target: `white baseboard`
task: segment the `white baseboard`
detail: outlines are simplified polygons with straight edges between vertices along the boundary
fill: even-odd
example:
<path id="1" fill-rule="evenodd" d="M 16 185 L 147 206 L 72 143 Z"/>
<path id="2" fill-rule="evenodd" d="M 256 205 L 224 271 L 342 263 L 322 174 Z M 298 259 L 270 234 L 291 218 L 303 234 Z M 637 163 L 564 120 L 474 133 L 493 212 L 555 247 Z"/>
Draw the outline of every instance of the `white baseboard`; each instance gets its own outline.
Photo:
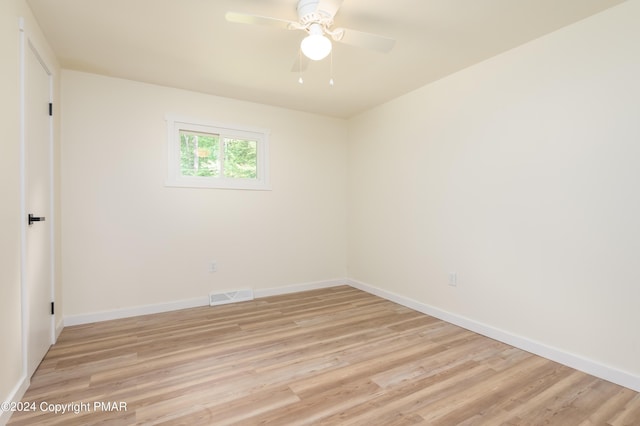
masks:
<path id="1" fill-rule="evenodd" d="M 65 316 L 64 319 L 64 326 L 78 325 L 109 320 L 166 312 L 177 310 L 203 306 L 209 306 L 209 300 L 208 296 L 198 298 L 158 304 L 137 306 L 93 313 Z M 316 289 L 332 287 L 342 285 L 346 285 L 346 278 L 299 284 L 268 289 L 259 289 L 253 291 L 256 298 L 299 292 Z"/>
<path id="2" fill-rule="evenodd" d="M 0 402 L 19 402 L 22 398 L 27 390 L 30 384 L 29 379 L 25 376 L 23 376 L 8 396 L 6 400 L 0 400 Z M 0 409 L 0 426 L 3 426 L 7 424 L 12 414 L 12 411 L 4 411 Z"/>
<path id="3" fill-rule="evenodd" d="M 640 377 L 563 350 L 479 322 L 466 317 L 451 313 L 437 308 L 356 280 L 349 279 L 345 282 L 353 287 L 445 321 L 540 356 L 630 389 L 640 392 Z"/>
<path id="4" fill-rule="evenodd" d="M 347 280 L 344 278 L 330 280 L 313 282 L 280 287 L 258 290 L 254 290 L 255 297 L 259 298 L 279 295 L 299 292 L 333 287 L 344 285 L 348 285 Z"/>
<path id="5" fill-rule="evenodd" d="M 73 315 L 64 317 L 64 326 L 78 325 L 109 320 L 125 318 L 171 311 L 209 305 L 209 300 L 207 296 L 198 298 L 150 305 L 145 305 L 86 314 Z"/>
<path id="6" fill-rule="evenodd" d="M 64 327 L 64 318 L 60 318 L 60 320 L 56 323 L 55 332 L 55 340 L 57 341 L 58 338 Z"/>

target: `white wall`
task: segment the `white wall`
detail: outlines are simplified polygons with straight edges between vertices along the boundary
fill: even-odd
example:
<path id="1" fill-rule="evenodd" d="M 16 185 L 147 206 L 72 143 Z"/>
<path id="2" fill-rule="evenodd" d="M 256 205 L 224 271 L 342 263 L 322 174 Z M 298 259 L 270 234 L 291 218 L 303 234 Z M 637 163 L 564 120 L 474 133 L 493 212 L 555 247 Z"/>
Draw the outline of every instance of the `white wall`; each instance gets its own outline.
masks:
<path id="1" fill-rule="evenodd" d="M 62 201 L 65 317 L 207 297 L 209 292 L 251 287 L 258 290 L 330 280 L 346 276 L 346 121 L 174 89 L 65 70 L 62 77 L 63 98 Z M 270 129 L 270 159 L 271 191 L 251 191 L 165 187 L 167 136 L 165 117 L 168 113 L 218 122 Z M 218 261 L 218 272 L 208 273 L 210 260 Z"/>
<path id="2" fill-rule="evenodd" d="M 349 171 L 348 272 L 352 279 L 418 302 L 628 374 L 640 387 L 640 266 L 640 43 L 640 1 L 633 0 L 429 85 L 354 118 L 350 123 Z M 448 287 L 448 272 L 458 272 L 458 287 Z"/>
<path id="3" fill-rule="evenodd" d="M 58 86 L 58 66 L 37 24 L 24 0 L 2 0 L 0 5 L 0 115 L 2 122 L 0 130 L 0 324 L 0 402 L 20 398 L 28 381 L 23 375 L 21 288 L 21 278 L 20 263 L 21 257 L 20 174 L 20 55 L 19 18 L 23 18 L 27 35 L 47 62 L 54 74 L 54 100 L 57 96 Z M 6 421 L 9 413 L 0 412 L 0 424 Z M 57 157 L 58 153 L 56 144 L 56 160 L 54 167 L 57 173 L 58 168 Z M 54 129 L 54 139 L 58 138 L 58 125 Z M 56 197 L 54 209 L 59 209 L 59 204 Z M 59 267 L 59 257 L 55 261 Z M 59 296 L 59 288 L 55 289 Z"/>

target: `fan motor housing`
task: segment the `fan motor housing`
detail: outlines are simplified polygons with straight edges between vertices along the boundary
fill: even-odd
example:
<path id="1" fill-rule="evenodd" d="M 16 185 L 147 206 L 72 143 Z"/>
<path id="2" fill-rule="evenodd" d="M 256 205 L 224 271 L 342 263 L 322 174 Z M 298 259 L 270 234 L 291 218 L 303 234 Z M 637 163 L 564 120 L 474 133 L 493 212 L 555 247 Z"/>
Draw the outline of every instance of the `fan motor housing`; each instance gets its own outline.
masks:
<path id="1" fill-rule="evenodd" d="M 326 28 L 330 27 L 333 23 L 333 17 L 328 12 L 318 9 L 319 0 L 300 0 L 297 6 L 297 10 L 300 24 L 307 26 L 313 23 L 318 23 L 322 25 Z"/>

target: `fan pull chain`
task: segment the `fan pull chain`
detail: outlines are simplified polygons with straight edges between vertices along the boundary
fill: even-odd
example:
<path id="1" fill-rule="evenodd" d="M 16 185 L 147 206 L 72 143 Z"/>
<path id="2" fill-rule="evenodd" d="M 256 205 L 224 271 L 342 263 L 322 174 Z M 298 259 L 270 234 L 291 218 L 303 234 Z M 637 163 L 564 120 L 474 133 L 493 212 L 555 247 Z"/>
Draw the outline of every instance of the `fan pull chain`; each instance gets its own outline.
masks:
<path id="1" fill-rule="evenodd" d="M 299 77 L 298 82 L 299 84 L 303 84 L 304 82 L 302 76 L 302 52 L 300 48 L 299 50 L 299 61 L 298 59 L 299 65 Z"/>
<path id="2" fill-rule="evenodd" d="M 334 85 L 333 72 L 333 49 L 330 53 L 330 76 L 329 83 L 330 87 L 333 87 Z"/>

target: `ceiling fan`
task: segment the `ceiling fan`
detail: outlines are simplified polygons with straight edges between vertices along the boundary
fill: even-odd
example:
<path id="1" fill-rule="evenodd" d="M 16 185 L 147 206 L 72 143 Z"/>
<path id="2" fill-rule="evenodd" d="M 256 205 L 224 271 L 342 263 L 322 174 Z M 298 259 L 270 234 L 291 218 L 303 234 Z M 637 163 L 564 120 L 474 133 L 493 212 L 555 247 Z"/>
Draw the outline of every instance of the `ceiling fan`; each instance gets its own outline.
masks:
<path id="1" fill-rule="evenodd" d="M 262 25 L 291 30 L 304 30 L 308 35 L 302 40 L 300 48 L 303 54 L 311 60 L 321 60 L 328 56 L 332 49 L 332 43 L 327 36 L 331 37 L 334 41 L 357 47 L 371 49 L 382 52 L 389 52 L 395 44 L 395 40 L 387 37 L 344 28 L 333 28 L 333 20 L 343 0 L 299 0 L 297 6 L 298 22 L 276 18 L 236 12 L 227 12 L 225 16 L 228 22 Z"/>

